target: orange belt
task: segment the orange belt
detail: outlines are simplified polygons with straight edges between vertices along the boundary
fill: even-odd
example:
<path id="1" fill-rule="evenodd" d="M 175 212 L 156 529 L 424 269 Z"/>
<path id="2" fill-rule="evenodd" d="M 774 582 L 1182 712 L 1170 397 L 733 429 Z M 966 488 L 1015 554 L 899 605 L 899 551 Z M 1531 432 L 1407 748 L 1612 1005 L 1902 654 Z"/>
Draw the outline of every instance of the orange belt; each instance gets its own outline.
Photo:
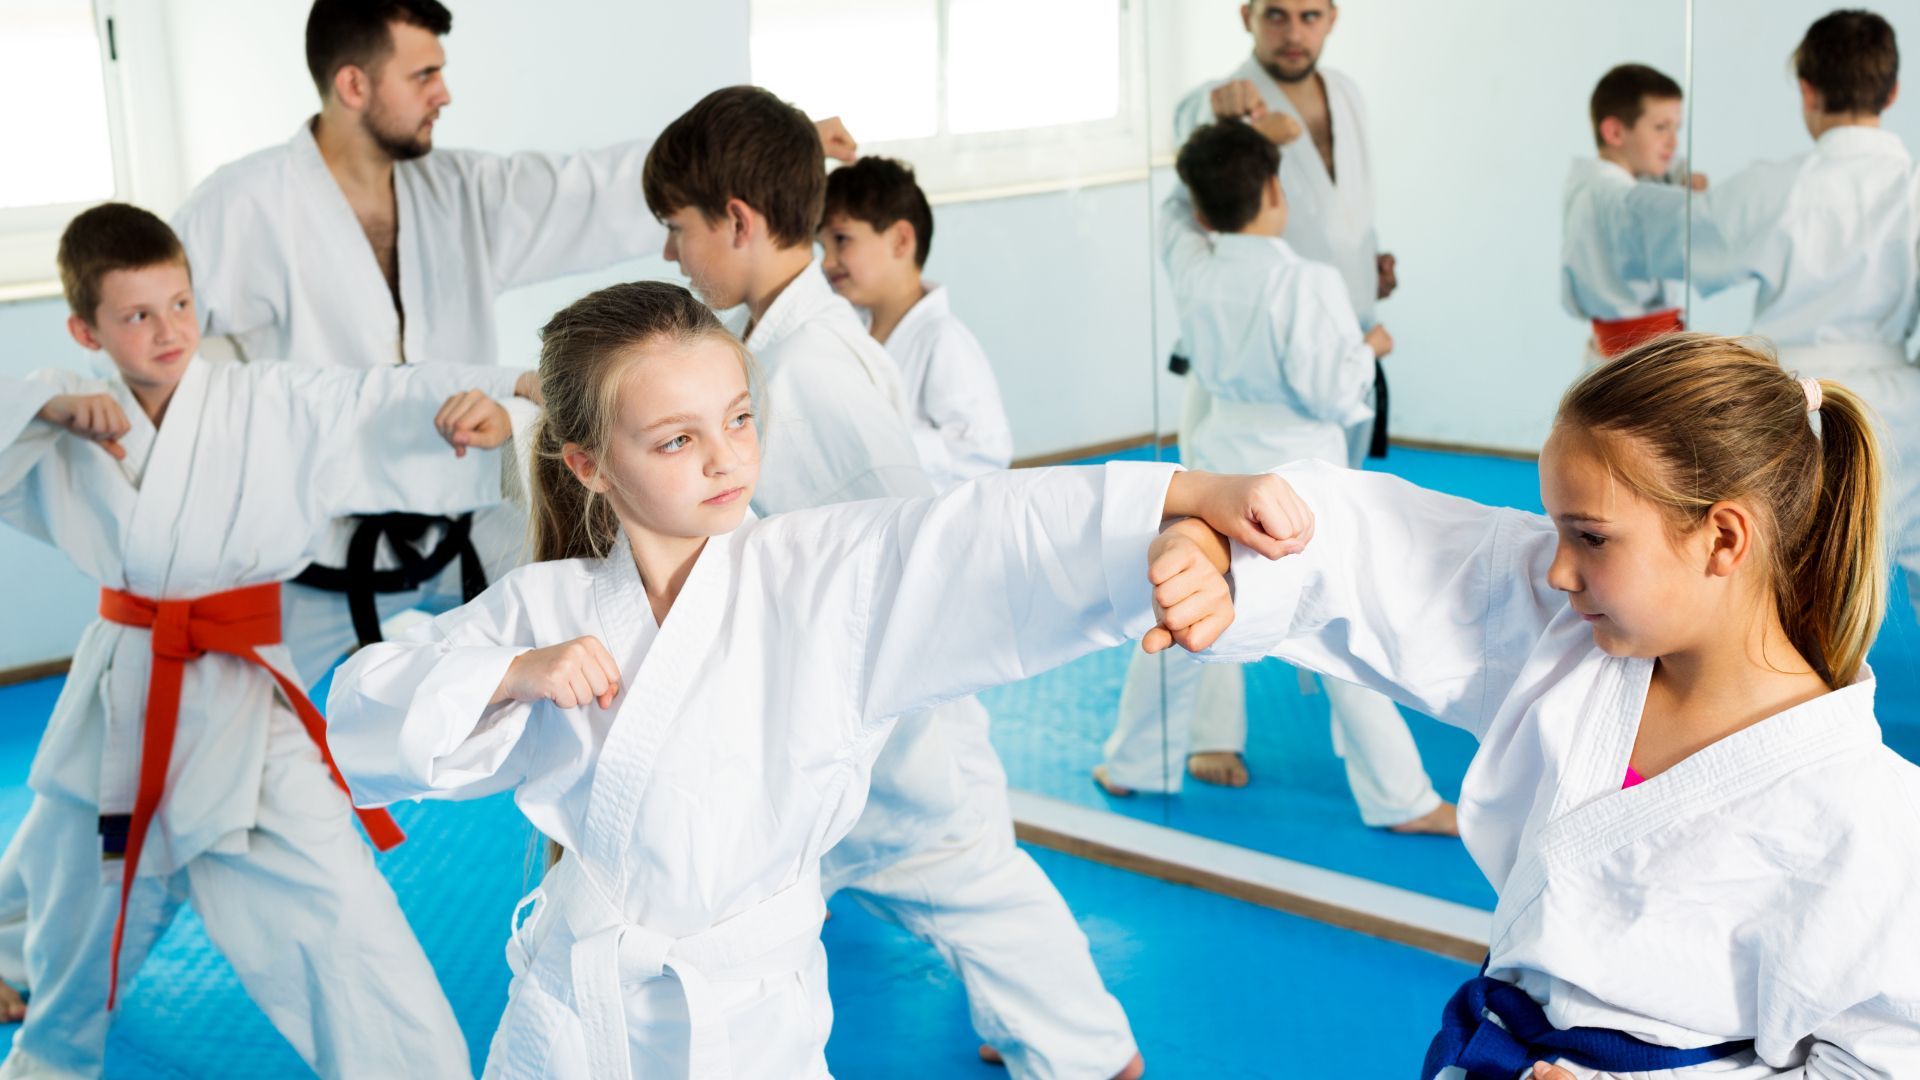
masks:
<path id="1" fill-rule="evenodd" d="M 1685 329 L 1679 307 L 1637 317 L 1613 320 L 1592 319 L 1591 323 L 1596 347 L 1601 356 L 1609 359 L 1649 340 Z"/>
<path id="2" fill-rule="evenodd" d="M 269 583 L 187 600 L 154 601 L 109 588 L 101 589 L 99 613 L 104 620 L 124 626 L 150 629 L 152 655 L 137 793 L 126 840 L 120 908 L 112 941 L 109 1010 L 114 1008 L 127 905 L 146 833 L 163 795 L 176 733 L 184 665 L 210 652 L 238 657 L 270 673 L 317 746 L 336 783 L 344 792 L 348 788 L 327 747 L 323 717 L 299 687 L 261 659 L 255 648 L 281 641 L 280 585 Z M 405 838 L 385 810 L 357 810 L 376 848 L 387 851 Z"/>

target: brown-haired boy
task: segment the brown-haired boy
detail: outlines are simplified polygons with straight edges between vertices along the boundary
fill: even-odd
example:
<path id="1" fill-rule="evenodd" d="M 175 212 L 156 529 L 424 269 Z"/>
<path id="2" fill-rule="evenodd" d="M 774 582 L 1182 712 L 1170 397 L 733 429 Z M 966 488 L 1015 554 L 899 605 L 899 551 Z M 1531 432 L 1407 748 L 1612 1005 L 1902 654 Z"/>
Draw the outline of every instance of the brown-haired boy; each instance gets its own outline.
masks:
<path id="1" fill-rule="evenodd" d="M 834 290 L 861 310 L 871 334 L 899 364 L 910 409 L 910 426 L 923 465 L 937 490 L 945 491 L 976 476 L 1009 467 L 1013 443 L 997 382 L 981 345 L 953 311 L 946 287 L 923 279 L 922 273 L 931 249 L 934 226 L 933 212 L 909 165 L 888 158 L 868 156 L 828 174 L 824 219 L 819 231 L 823 269 Z"/>
<path id="2" fill-rule="evenodd" d="M 1899 51 L 1893 26 L 1876 13 L 1851 8 L 1832 12 L 1812 23 L 1793 55 L 1805 128 L 1815 141 L 1809 152 L 1781 161 L 1756 163 L 1719 185 L 1694 207 L 1693 280 L 1707 294 L 1750 281 L 1758 284 L 1751 333 L 1771 339 L 1785 368 L 1803 376 L 1838 379 L 1875 404 L 1891 447 L 1888 476 L 1894 551 L 1920 612 L 1920 373 L 1907 359 L 1920 313 L 1920 167 L 1899 135 L 1882 127 L 1881 117 L 1899 98 Z"/>
<path id="3" fill-rule="evenodd" d="M 532 389 L 526 372 L 445 364 L 354 371 L 219 363 L 196 357 L 200 333 L 187 258 L 175 234 L 150 212 L 109 203 L 78 215 L 63 234 L 59 257 L 72 337 L 111 359 L 116 375 L 100 380 L 57 369 L 0 381 L 0 520 L 56 545 L 101 586 L 99 619 L 84 632 L 29 776 L 34 799 L 8 856 L 26 883 L 25 969 L 35 995 L 0 1076 L 100 1074 L 111 1013 L 183 901 L 191 903 L 250 994 L 310 1067 L 328 1076 L 469 1076 L 467 1048 L 427 962 L 353 825 L 347 795 L 326 754 L 324 724 L 302 693 L 280 634 L 278 586 L 305 566 L 324 523 L 335 514 L 397 510 L 456 513 L 499 501 L 500 467 L 491 454 L 465 452 L 502 444 L 510 419 L 493 399 Z M 401 835 L 382 812 L 361 815 L 376 843 L 391 847 Z"/>
<path id="4" fill-rule="evenodd" d="M 763 89 L 741 86 L 714 91 L 664 130 L 649 154 L 643 183 L 650 207 L 669 229 L 666 251 L 715 310 L 746 305 L 739 331 L 766 374 L 758 404 L 766 421 L 756 509 L 765 514 L 865 498 L 931 494 L 908 430 L 897 366 L 813 261 L 812 241 L 821 219 L 826 182 L 822 145 L 806 115 Z M 847 889 L 872 911 L 934 944 L 963 979 L 984 1055 L 1005 1060 L 1014 1076 L 1137 1076 L 1143 1068 L 1123 1012 L 1095 971 L 1084 935 L 1043 871 L 1014 844 L 1003 770 L 987 739 L 987 714 L 972 698 L 900 720 L 873 770 L 868 804 L 850 835 L 824 859 L 826 890 Z"/>
<path id="5" fill-rule="evenodd" d="M 1686 187 L 1665 182 L 1673 173 L 1682 113 L 1682 88 L 1668 76 L 1643 64 L 1622 64 L 1601 77 L 1590 98 L 1589 117 L 1597 150 L 1596 157 L 1575 159 L 1568 177 L 1563 202 L 1562 294 L 1567 312 L 1590 322 L 1592 329 L 1585 362 L 1589 367 L 1652 337 L 1682 330 L 1680 303 L 1667 284 L 1684 277 Z M 1694 175 L 1694 186 L 1704 188 L 1704 176 Z"/>

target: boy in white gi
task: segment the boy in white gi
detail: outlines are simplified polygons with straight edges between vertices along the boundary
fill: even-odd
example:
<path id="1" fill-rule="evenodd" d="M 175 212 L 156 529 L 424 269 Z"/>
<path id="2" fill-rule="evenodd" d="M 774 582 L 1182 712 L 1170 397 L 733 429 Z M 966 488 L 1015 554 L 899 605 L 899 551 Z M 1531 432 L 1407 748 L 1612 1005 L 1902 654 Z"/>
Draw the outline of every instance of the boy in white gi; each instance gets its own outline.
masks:
<path id="1" fill-rule="evenodd" d="M 668 226 L 667 258 L 678 263 L 714 310 L 744 305 L 744 323 L 736 328 L 765 373 L 768 459 L 754 496 L 755 511 L 767 514 L 885 496 L 921 496 L 934 490 L 916 455 L 896 364 L 812 260 L 826 184 L 820 139 L 803 114 L 763 90 L 737 86 L 712 93 L 663 131 L 648 159 L 644 184 L 649 204 Z M 1002 1058 L 1022 1077 L 1137 1075 L 1141 1062 L 1122 1008 L 1103 986 L 1079 926 L 1043 872 L 1014 842 L 1003 769 L 988 739 L 988 716 L 975 699 L 967 697 L 900 719 L 873 769 L 871 802 L 848 838 L 825 856 L 824 883 L 830 893 L 845 887 L 867 907 L 934 944 L 962 978 L 987 1055 Z"/>
<path id="2" fill-rule="evenodd" d="M 823 952 L 821 858 L 861 817 L 870 772 L 898 715 L 1052 667 L 1145 630 L 1147 647 L 1204 647 L 1232 615 L 1221 568 L 1190 542 L 1157 538 L 1165 515 L 1193 514 L 1279 554 L 1245 514 L 1255 478 L 1224 478 L 1143 463 L 991 474 L 938 497 L 876 499 L 751 517 L 762 456 L 746 351 L 685 288 L 647 281 L 600 290 L 559 312 L 544 331 L 541 374 L 547 404 L 535 440 L 535 558 L 464 607 L 350 658 L 336 676 L 328 707 L 337 753 L 361 801 L 473 796 L 510 789 L 529 819 L 566 851 L 524 905 L 507 954 L 516 975 L 486 1071 L 495 1078 L 763 1077 L 823 1080 L 831 1014 Z M 956 910 L 965 927 L 1027 936 L 1028 910 L 999 911 L 1005 925 Z M 947 894 L 921 894 L 918 901 L 947 917 Z"/>
<path id="3" fill-rule="evenodd" d="M 1896 561 L 1906 578 L 1910 599 L 1920 606 L 1920 371 L 1910 362 L 1911 342 L 1920 313 L 1920 168 L 1899 136 L 1882 128 L 1879 119 L 1898 97 L 1898 46 L 1890 23 L 1869 11 L 1837 11 L 1812 23 L 1794 55 L 1806 128 L 1816 142 L 1809 152 L 1786 160 L 1756 164 L 1725 181 L 1695 204 L 1694 283 L 1708 293 L 1750 280 L 1758 283 L 1751 333 L 1771 339 L 1789 370 L 1845 381 L 1872 402 L 1887 426 L 1892 537 Z"/>
<path id="4" fill-rule="evenodd" d="M 1920 953 L 1920 769 L 1884 745 L 1874 714 L 1874 675 L 1865 662 L 1888 592 L 1876 424 L 1863 397 L 1836 381 L 1793 378 L 1770 353 L 1739 340 L 1681 333 L 1647 343 L 1589 372 L 1564 398 L 1540 462 L 1543 515 L 1482 506 L 1385 477 L 1303 465 L 1278 470 L 1290 490 L 1260 512 L 1280 536 L 1312 523 L 1305 554 L 1273 562 L 1245 553 L 1232 560 L 1238 620 L 1215 650 L 1234 662 L 1270 655 L 1365 684 L 1473 734 L 1481 744 L 1463 782 L 1459 821 L 1466 846 L 1498 894 L 1486 967 L 1447 1006 L 1421 1076 L 1449 1080 L 1711 1077 L 1715 1080 L 1902 1080 L 1920 1072 Z"/>
<path id="5" fill-rule="evenodd" d="M 199 328 L 185 252 L 162 220 L 132 206 L 108 203 L 77 216 L 61 239 L 60 264 L 76 341 L 110 356 L 118 375 L 101 381 L 58 370 L 11 382 L 0 394 L 0 519 L 59 547 L 101 585 L 100 618 L 85 631 L 29 776 L 35 798 L 14 841 L 27 900 L 24 964 L 35 995 L 0 1077 L 95 1076 L 101 1072 L 111 1012 L 181 904 L 190 901 L 253 999 L 310 1067 L 327 1076 L 467 1076 L 469 1057 L 457 1024 L 386 883 L 355 832 L 320 716 L 305 698 L 281 640 L 277 588 L 310 560 L 313 541 L 331 515 L 359 511 L 461 512 L 501 498 L 500 461 L 468 449 L 500 445 L 511 421 L 493 398 L 534 391 L 529 372 L 448 364 L 360 371 L 220 363 L 196 357 Z M 402 837 L 384 813 L 362 815 L 375 844 L 388 848 Z"/>
<path id="6" fill-rule="evenodd" d="M 1664 182 L 1672 172 L 1682 117 L 1682 90 L 1671 78 L 1646 65 L 1627 64 L 1614 67 L 1598 82 L 1590 98 L 1589 114 L 1598 151 L 1596 157 L 1574 159 L 1566 184 L 1563 209 L 1562 296 L 1567 312 L 1590 322 L 1592 330 L 1584 361 L 1587 368 L 1646 340 L 1683 329 L 1679 297 L 1667 285 L 1684 277 L 1687 187 Z M 1694 174 L 1693 185 L 1704 190 L 1704 176 Z"/>
<path id="7" fill-rule="evenodd" d="M 1279 148 L 1263 128 L 1288 126 L 1277 113 L 1254 125 L 1231 120 L 1201 127 L 1186 141 L 1176 162 L 1183 185 L 1164 204 L 1160 220 L 1161 256 L 1174 288 L 1184 343 L 1210 406 L 1182 449 L 1184 461 L 1197 469 L 1257 472 L 1297 459 L 1346 462 L 1346 430 L 1367 420 L 1376 359 L 1391 350 L 1392 339 L 1380 324 L 1363 333 L 1336 270 L 1300 257 L 1281 237 L 1290 213 L 1279 177 Z M 1385 697 L 1328 679 L 1336 750 L 1344 760 L 1350 786 L 1365 824 L 1399 831 L 1452 833 L 1453 809 L 1433 789 L 1404 718 Z M 1136 655 L 1123 690 L 1120 717 L 1094 776 L 1110 794 L 1170 790 L 1161 765 L 1162 660 Z M 1231 732 L 1229 746 L 1200 745 L 1196 751 L 1236 752 L 1244 744 L 1245 704 L 1241 671 L 1169 657 L 1165 660 L 1166 737 L 1175 757 L 1185 756 L 1195 708 L 1217 710 L 1210 727 Z"/>
<path id="8" fill-rule="evenodd" d="M 860 309 L 871 333 L 898 363 L 910 412 L 910 426 L 921 462 L 936 490 L 945 491 L 975 476 L 1009 467 L 1012 455 L 1012 438 L 995 377 L 980 344 L 952 310 L 946 287 L 923 279 L 922 272 L 932 247 L 934 214 L 910 167 L 891 159 L 868 156 L 828 174 L 824 219 L 819 231 L 823 269 L 834 290 Z"/>

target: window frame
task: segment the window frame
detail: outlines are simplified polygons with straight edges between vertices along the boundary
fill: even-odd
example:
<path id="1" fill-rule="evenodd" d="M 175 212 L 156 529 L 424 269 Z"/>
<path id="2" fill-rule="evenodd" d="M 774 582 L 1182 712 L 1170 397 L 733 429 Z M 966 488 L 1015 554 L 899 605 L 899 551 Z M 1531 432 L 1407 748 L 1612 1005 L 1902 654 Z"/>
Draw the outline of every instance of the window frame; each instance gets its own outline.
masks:
<path id="1" fill-rule="evenodd" d="M 117 0 L 91 0 L 107 114 L 107 125 L 114 180 L 113 200 L 136 202 L 169 211 L 180 195 L 173 119 L 171 75 L 161 5 Z M 58 292 L 55 258 L 60 235 L 73 216 L 99 201 L 89 200 L 0 209 L 0 300 L 52 295 Z"/>
<path id="2" fill-rule="evenodd" d="M 1118 20 L 1118 110 L 1112 117 L 1040 127 L 957 134 L 950 132 L 947 77 L 951 0 L 936 0 L 936 133 L 926 137 L 861 142 L 861 153 L 899 158 L 911 162 L 923 190 L 936 203 L 1038 191 L 1067 189 L 1146 176 L 1150 165 L 1152 126 L 1147 114 L 1148 78 L 1145 69 L 1146 5 L 1138 0 L 1113 0 L 1112 17 Z"/>

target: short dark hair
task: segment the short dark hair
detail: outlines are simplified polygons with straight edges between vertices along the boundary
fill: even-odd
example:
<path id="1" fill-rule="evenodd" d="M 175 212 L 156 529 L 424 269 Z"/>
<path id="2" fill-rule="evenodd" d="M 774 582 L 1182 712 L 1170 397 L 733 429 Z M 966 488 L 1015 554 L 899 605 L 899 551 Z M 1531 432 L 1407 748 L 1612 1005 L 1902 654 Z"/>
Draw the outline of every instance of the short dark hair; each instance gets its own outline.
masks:
<path id="1" fill-rule="evenodd" d="M 1898 81 L 1899 57 L 1895 31 L 1883 16 L 1861 9 L 1836 10 L 1812 23 L 1793 56 L 1797 76 L 1821 94 L 1824 111 L 1831 114 L 1881 114 L 1890 103 Z"/>
<path id="2" fill-rule="evenodd" d="M 452 13 L 437 0 L 315 0 L 306 25 L 306 57 L 309 70 L 321 98 L 325 98 L 339 69 L 350 64 L 371 72 L 392 53 L 391 23 L 398 22 L 416 26 L 442 37 L 452 29 Z"/>
<path id="3" fill-rule="evenodd" d="M 894 159 L 869 155 L 828 174 L 822 221 L 839 214 L 866 223 L 877 231 L 882 231 L 901 221 L 906 221 L 915 231 L 915 265 L 924 267 L 930 251 L 934 222 L 929 202 L 917 183 L 911 166 Z"/>
<path id="4" fill-rule="evenodd" d="M 1669 76 L 1647 65 L 1632 63 L 1615 66 L 1597 82 L 1590 99 L 1589 114 L 1596 144 L 1604 144 L 1600 130 L 1604 119 L 1615 118 L 1630 129 L 1643 115 L 1648 100 L 1681 100 L 1684 96 L 1681 86 Z"/>
<path id="5" fill-rule="evenodd" d="M 1221 232 L 1237 232 L 1259 214 L 1265 184 L 1276 176 L 1281 158 L 1279 147 L 1250 125 L 1234 119 L 1203 125 L 1192 132 L 1176 158 L 1176 171 L 1191 195 L 1194 205 L 1211 229 Z"/>
<path id="6" fill-rule="evenodd" d="M 95 323 L 103 278 L 115 270 L 134 270 L 175 263 L 192 270 L 181 242 L 165 221 L 147 210 L 125 203 L 108 202 L 83 211 L 68 224 L 59 241 L 57 258 L 63 289 L 70 311 L 89 324 Z"/>
<path id="7" fill-rule="evenodd" d="M 758 86 L 735 86 L 713 91 L 665 128 L 648 153 L 641 183 L 649 209 L 661 219 L 691 205 L 711 223 L 722 219 L 728 200 L 738 198 L 766 218 L 772 239 L 787 247 L 811 244 L 820 222 L 826 185 L 824 150 L 815 126 L 802 111 Z"/>

